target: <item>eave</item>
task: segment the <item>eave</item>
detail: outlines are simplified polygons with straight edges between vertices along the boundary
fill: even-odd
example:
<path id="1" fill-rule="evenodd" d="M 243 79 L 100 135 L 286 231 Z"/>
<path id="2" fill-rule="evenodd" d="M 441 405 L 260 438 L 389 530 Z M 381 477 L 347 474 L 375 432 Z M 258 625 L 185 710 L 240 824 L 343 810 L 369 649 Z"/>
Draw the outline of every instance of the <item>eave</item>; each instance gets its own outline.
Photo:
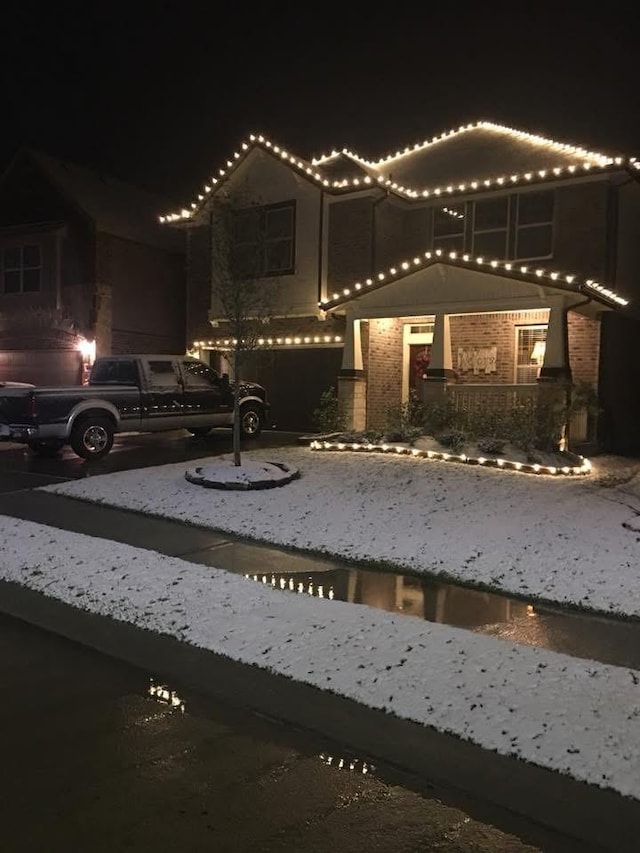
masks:
<path id="1" fill-rule="evenodd" d="M 347 149 L 318 158 L 309 162 L 274 143 L 263 135 L 251 134 L 226 162 L 226 168 L 220 168 L 217 175 L 210 178 L 196 198 L 185 208 L 159 217 L 160 222 L 168 224 L 183 224 L 193 220 L 206 203 L 229 178 L 254 148 L 260 148 L 281 161 L 326 192 L 336 195 L 349 194 L 359 190 L 377 187 L 408 201 L 420 201 L 467 196 L 492 190 L 541 184 L 565 178 L 574 178 L 580 175 L 594 175 L 626 170 L 636 178 L 640 177 L 640 164 L 635 157 L 611 156 L 570 145 L 490 122 L 480 121 L 452 130 L 376 161 L 367 160 Z M 444 183 L 440 186 L 418 187 L 405 186 L 376 173 L 377 167 L 464 133 L 475 128 L 492 129 L 539 145 L 549 151 L 549 165 L 545 168 L 517 173 L 506 170 L 504 174 L 479 176 L 473 180 L 462 183 Z M 333 181 L 322 171 L 322 166 L 341 154 L 353 160 L 356 176 Z M 554 162 L 554 153 L 575 156 L 579 162 L 568 165 Z M 363 178 L 363 167 L 367 172 Z"/>
<path id="2" fill-rule="evenodd" d="M 538 265 L 524 264 L 481 257 L 476 257 L 466 254 L 436 250 L 417 255 L 409 260 L 404 260 L 386 270 L 379 272 L 374 276 L 355 283 L 350 287 L 343 288 L 341 292 L 334 292 L 331 298 L 320 302 L 319 306 L 322 310 L 330 312 L 340 308 L 366 294 L 379 290 L 403 279 L 419 270 L 440 264 L 463 269 L 474 269 L 497 276 L 550 287 L 554 289 L 587 297 L 609 310 L 625 308 L 629 304 L 628 300 L 593 279 L 581 280 L 578 275 L 551 271 Z"/>

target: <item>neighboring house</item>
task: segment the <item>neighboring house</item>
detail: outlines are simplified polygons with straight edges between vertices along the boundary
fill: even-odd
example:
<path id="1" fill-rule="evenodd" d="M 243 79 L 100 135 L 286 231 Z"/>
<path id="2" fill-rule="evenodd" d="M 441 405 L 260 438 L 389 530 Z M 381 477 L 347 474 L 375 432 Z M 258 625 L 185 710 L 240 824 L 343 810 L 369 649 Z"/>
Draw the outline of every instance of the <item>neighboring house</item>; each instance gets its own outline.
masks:
<path id="1" fill-rule="evenodd" d="M 602 409 L 599 431 L 600 446 L 623 453 L 639 448 L 638 359 L 635 355 L 640 297 L 640 164 L 629 158 L 596 153 L 487 122 L 477 122 L 371 162 L 345 149 L 309 162 L 261 137 L 251 136 L 186 209 L 160 218 L 187 231 L 187 345 L 214 361 L 225 348 L 225 318 L 211 296 L 211 208 L 217 194 L 258 205 L 264 290 L 272 289 L 277 302 L 254 369 L 269 387 L 278 428 L 311 429 L 311 414 L 326 386 L 335 385 L 352 428 L 384 427 L 388 408 L 407 401 L 412 391 L 422 400 L 451 398 L 457 406 L 502 406 L 571 381 L 598 387 Z M 570 437 L 574 444 L 590 438 L 586 421 L 575 420 Z"/>
<path id="2" fill-rule="evenodd" d="M 0 379 L 43 384 L 80 384 L 95 354 L 137 352 L 180 353 L 185 351 L 185 295 L 184 240 L 159 225 L 156 214 L 165 202 L 146 191 L 33 150 L 20 150 L 0 179 Z"/>

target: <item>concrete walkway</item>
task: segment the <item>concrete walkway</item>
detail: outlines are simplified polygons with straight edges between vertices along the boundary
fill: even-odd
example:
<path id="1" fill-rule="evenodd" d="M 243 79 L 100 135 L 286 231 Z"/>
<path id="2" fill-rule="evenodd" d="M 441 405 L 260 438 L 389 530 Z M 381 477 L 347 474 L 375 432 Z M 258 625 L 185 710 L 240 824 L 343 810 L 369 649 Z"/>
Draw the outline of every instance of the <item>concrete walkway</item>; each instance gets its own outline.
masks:
<path id="1" fill-rule="evenodd" d="M 451 792 L 474 817 L 503 826 L 525 820 L 539 826 L 541 848 L 546 850 L 545 829 L 567 834 L 561 850 L 636 852 L 640 826 L 640 803 L 560 775 L 482 749 L 471 744 L 363 706 L 349 700 L 185 644 L 171 638 L 79 610 L 13 584 L 1 584 L 1 603 L 5 612 L 197 690 L 233 706 L 256 711 L 296 728 L 310 731 L 358 753 Z M 253 573 L 329 569 L 339 564 L 239 540 L 227 535 L 29 489 L 0 495 L 0 513 L 90 535 L 102 537 L 207 565 Z"/>

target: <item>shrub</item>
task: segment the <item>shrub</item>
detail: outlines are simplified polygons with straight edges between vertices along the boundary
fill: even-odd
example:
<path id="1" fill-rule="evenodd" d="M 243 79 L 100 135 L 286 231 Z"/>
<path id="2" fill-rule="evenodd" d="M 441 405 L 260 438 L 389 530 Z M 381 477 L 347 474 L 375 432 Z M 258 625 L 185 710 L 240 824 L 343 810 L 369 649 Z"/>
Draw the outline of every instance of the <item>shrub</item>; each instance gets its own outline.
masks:
<path id="1" fill-rule="evenodd" d="M 438 433 L 451 429 L 460 425 L 464 418 L 455 408 L 451 400 L 444 400 L 441 402 L 431 402 L 423 404 L 420 424 L 425 434 L 434 436 Z"/>
<path id="2" fill-rule="evenodd" d="M 415 390 L 411 389 L 408 400 L 403 403 L 395 405 L 391 405 L 387 407 L 386 415 L 387 425 L 389 430 L 398 430 L 404 433 L 409 427 L 417 427 L 421 425 L 423 418 L 424 405 L 418 398 Z"/>
<path id="3" fill-rule="evenodd" d="M 330 387 L 321 394 L 318 408 L 315 409 L 312 415 L 312 422 L 319 433 L 324 434 L 343 430 L 345 425 L 344 418 L 339 408 L 339 403 L 335 387 Z"/>
<path id="4" fill-rule="evenodd" d="M 492 455 L 497 455 L 502 453 L 508 440 L 496 437 L 489 436 L 478 439 L 477 444 L 478 448 L 484 453 Z"/>
<path id="5" fill-rule="evenodd" d="M 458 453 L 463 447 L 467 440 L 467 434 L 461 430 L 454 429 L 440 433 L 435 436 L 437 441 L 442 445 L 450 449 L 455 453 Z"/>

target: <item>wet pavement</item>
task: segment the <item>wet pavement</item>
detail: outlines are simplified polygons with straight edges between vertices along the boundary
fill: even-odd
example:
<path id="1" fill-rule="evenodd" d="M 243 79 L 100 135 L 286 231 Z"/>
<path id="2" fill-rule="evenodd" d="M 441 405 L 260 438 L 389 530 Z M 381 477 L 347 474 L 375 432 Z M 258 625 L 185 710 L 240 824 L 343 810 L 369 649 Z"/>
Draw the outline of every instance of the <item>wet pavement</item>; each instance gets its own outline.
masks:
<path id="1" fill-rule="evenodd" d="M 148 673 L 3 615 L 0 619 L 0 680 L 10 700 L 0 704 L 3 744 L 2 849 L 10 853 L 42 853 L 62 850 L 111 853 L 115 851 L 212 853 L 279 853 L 372 851 L 382 853 L 436 850 L 472 853 L 533 853 L 540 850 L 571 851 L 580 849 L 568 839 L 498 813 L 491 814 L 496 826 L 451 802 L 451 793 L 428 789 L 388 768 L 375 766 L 366 757 L 343 751 L 329 742 L 235 709 L 173 684 L 164 692 Z"/>

